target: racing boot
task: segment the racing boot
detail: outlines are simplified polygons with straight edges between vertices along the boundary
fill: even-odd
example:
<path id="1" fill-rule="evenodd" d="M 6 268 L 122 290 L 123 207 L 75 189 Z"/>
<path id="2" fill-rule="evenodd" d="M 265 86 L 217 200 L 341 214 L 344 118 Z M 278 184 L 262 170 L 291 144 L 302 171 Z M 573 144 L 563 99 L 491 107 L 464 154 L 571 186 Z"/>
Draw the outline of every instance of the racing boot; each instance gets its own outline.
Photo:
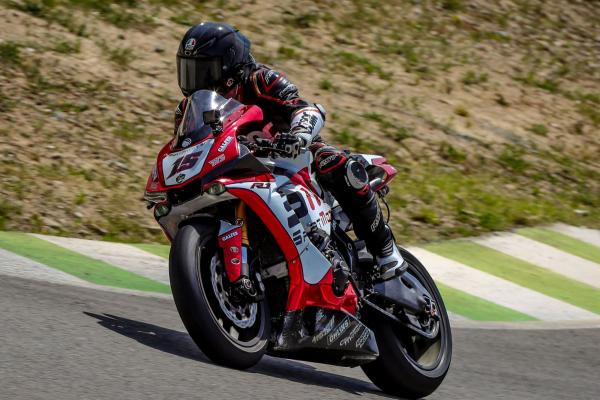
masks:
<path id="1" fill-rule="evenodd" d="M 370 253 L 375 256 L 376 265 L 373 268 L 373 276 L 375 281 L 382 281 L 391 279 L 400 275 L 407 269 L 408 265 L 401 255 L 399 250 L 396 245 L 391 230 L 384 220 L 383 214 L 373 193 L 369 193 L 363 197 L 355 196 L 356 201 L 345 209 L 353 224 L 355 233 L 360 239 L 365 241 L 366 246 Z"/>
<path id="2" fill-rule="evenodd" d="M 399 276 L 408 268 L 408 263 L 404 260 L 393 239 L 390 232 L 390 237 L 387 242 L 377 254 L 375 258 L 377 263 L 376 280 L 383 281 Z M 386 225 L 386 228 L 389 232 L 389 229 Z"/>

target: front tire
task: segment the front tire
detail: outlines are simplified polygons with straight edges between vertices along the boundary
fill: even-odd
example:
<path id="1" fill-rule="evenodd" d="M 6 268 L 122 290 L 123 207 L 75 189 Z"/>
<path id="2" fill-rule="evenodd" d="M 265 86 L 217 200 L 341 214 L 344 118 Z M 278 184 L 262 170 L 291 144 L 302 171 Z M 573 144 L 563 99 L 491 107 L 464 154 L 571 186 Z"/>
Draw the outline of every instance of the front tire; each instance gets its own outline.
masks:
<path id="1" fill-rule="evenodd" d="M 373 383 L 386 393 L 406 398 L 419 398 L 427 396 L 436 390 L 447 374 L 451 362 L 452 346 L 452 340 L 449 319 L 441 296 L 433 280 L 422 264 L 408 251 L 401 249 L 402 256 L 409 264 L 408 271 L 415 276 L 431 295 L 436 303 L 440 319 L 438 336 L 430 343 L 419 337 L 415 340 L 415 334 L 402 330 L 390 323 L 379 318 L 369 321 L 369 326 L 375 333 L 380 355 L 376 360 L 361 367 L 365 373 Z"/>
<path id="2" fill-rule="evenodd" d="M 169 268 L 171 288 L 177 309 L 184 324 L 191 337 L 206 356 L 216 363 L 238 369 L 245 369 L 251 367 L 260 361 L 267 347 L 270 330 L 270 320 L 266 301 L 238 307 L 234 307 L 224 294 L 227 282 L 217 276 L 218 272 L 224 275 L 223 268 L 219 267 L 220 255 L 216 245 L 216 229 L 213 225 L 184 225 L 178 232 L 171 247 Z M 243 314 L 235 311 L 243 307 Z M 229 307 L 233 307 L 233 311 L 228 312 Z"/>

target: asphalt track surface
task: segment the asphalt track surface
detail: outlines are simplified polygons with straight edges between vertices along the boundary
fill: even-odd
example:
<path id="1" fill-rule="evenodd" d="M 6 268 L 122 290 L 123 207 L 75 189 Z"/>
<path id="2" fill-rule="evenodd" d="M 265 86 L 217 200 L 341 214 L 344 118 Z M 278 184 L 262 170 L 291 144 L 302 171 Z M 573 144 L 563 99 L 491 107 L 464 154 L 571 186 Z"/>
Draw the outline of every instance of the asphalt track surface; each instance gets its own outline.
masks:
<path id="1" fill-rule="evenodd" d="M 164 298 L 144 297 L 0 276 L 0 399 L 332 399 L 366 399 L 389 398 L 372 385 L 359 368 L 351 369 L 265 357 L 259 365 L 243 373 L 214 365 L 198 350 L 185 331 L 172 301 Z M 429 399 L 600 399 L 600 329 L 531 330 L 454 329 L 455 348 L 453 363 L 445 382 Z"/>

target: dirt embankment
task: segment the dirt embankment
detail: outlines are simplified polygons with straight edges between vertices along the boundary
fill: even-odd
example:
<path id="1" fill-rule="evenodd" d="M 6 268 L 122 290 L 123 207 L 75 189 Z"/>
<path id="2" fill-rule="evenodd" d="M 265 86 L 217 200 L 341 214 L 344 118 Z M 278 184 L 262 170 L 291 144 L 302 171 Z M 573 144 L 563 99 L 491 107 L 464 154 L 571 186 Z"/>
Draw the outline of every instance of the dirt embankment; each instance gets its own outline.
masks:
<path id="1" fill-rule="evenodd" d="M 251 38 L 257 59 L 285 71 L 306 97 L 324 104 L 330 113 L 324 136 L 337 145 L 363 152 L 383 153 L 401 169 L 391 197 L 395 233 L 405 241 L 464 235 L 556 220 L 596 226 L 600 224 L 600 5 L 598 1 L 388 1 L 383 4 L 376 1 L 211 1 L 199 3 L 171 0 L 98 2 L 86 0 L 0 1 L 0 229 L 14 229 L 135 241 L 161 238 L 154 222 L 139 200 L 156 153 L 172 132 L 172 111 L 181 97 L 176 85 L 174 55 L 180 37 L 190 25 L 202 20 L 226 21 L 238 27 Z"/>

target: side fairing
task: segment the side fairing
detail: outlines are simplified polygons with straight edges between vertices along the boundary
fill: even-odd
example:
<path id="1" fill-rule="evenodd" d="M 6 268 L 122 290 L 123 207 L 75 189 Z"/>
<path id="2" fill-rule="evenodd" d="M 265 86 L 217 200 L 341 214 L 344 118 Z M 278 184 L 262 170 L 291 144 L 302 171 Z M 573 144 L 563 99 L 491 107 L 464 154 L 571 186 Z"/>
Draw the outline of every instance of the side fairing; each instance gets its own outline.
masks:
<path id="1" fill-rule="evenodd" d="M 284 228 L 296 247 L 301 261 L 303 275 L 305 283 L 314 284 L 320 282 L 330 269 L 331 264 L 312 243 L 307 236 L 307 232 L 315 227 L 324 231 L 329 235 L 331 228 L 331 211 L 330 206 L 304 187 L 293 183 L 284 176 L 276 176 L 276 182 L 256 182 L 234 183 L 226 187 L 249 190 L 257 194 L 273 213 Z"/>

